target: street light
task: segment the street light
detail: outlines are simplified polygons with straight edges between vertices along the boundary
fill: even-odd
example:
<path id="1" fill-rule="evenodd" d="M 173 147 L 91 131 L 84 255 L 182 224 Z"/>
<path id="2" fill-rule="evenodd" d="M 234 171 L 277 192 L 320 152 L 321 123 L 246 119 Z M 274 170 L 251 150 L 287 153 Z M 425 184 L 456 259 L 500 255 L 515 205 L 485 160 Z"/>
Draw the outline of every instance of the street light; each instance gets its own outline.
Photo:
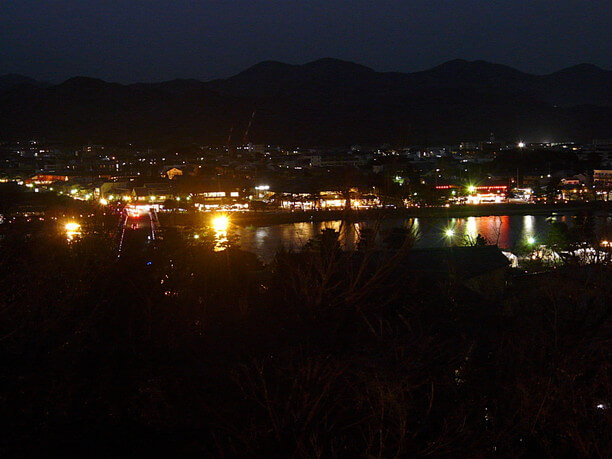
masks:
<path id="1" fill-rule="evenodd" d="M 455 235 L 455 231 L 451 228 L 447 228 L 449 229 L 446 229 L 444 235 L 445 233 L 446 237 L 451 238 Z"/>
<path id="2" fill-rule="evenodd" d="M 528 237 L 527 240 L 528 244 L 531 245 L 535 244 L 536 241 L 534 237 Z"/>
<path id="3" fill-rule="evenodd" d="M 66 223 L 65 226 L 66 231 L 71 232 L 75 232 L 79 230 L 81 226 L 81 225 L 75 222 L 68 222 L 70 223 Z"/>
<path id="4" fill-rule="evenodd" d="M 212 221 L 212 226 L 214 230 L 220 232 L 227 231 L 229 224 L 229 220 L 228 216 L 224 215 L 220 215 L 215 217 L 214 217 Z"/>

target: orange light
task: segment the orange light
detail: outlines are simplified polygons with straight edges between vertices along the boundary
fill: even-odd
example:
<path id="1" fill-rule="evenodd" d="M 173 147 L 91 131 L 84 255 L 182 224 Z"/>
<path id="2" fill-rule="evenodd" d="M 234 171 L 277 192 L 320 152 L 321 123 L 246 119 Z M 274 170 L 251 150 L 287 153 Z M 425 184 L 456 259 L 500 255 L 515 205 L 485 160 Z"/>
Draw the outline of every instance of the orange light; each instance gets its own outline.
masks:
<path id="1" fill-rule="evenodd" d="M 75 222 L 70 222 L 65 225 L 65 227 L 66 231 L 71 232 L 75 232 L 80 230 L 81 226 L 81 225 Z"/>
<path id="2" fill-rule="evenodd" d="M 215 231 L 227 231 L 229 224 L 229 217 L 225 215 L 221 215 L 214 217 L 212 220 L 212 226 Z"/>

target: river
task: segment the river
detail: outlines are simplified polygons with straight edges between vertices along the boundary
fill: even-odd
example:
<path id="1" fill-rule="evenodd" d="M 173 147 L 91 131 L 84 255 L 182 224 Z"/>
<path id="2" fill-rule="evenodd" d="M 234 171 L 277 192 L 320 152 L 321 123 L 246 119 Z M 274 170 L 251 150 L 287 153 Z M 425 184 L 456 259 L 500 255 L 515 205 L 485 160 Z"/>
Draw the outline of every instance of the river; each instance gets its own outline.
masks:
<path id="1" fill-rule="evenodd" d="M 292 249 L 297 249 L 326 228 L 332 228 L 340 232 L 340 240 L 344 248 L 349 250 L 354 249 L 359 238 L 359 231 L 365 227 L 378 228 L 383 235 L 394 227 L 412 227 L 418 235 L 415 247 L 439 247 L 454 244 L 461 245 L 468 239 L 474 240 L 479 234 L 484 237 L 491 243 L 499 245 L 503 249 L 511 250 L 523 241 L 532 240 L 540 243 L 547 235 L 552 221 L 564 222 L 571 226 L 574 222 L 575 216 L 570 213 L 553 213 L 549 216 L 541 215 L 516 215 L 451 218 L 426 217 L 420 218 L 390 218 L 377 222 L 348 223 L 339 221 L 290 223 L 259 227 L 231 225 L 231 230 L 239 239 L 240 246 L 245 250 L 252 251 L 266 261 L 270 260 L 281 246 Z M 606 213 L 595 215 L 591 223 L 602 240 L 606 237 L 612 223 L 612 217 Z M 453 235 L 449 234 L 448 229 L 452 229 Z"/>

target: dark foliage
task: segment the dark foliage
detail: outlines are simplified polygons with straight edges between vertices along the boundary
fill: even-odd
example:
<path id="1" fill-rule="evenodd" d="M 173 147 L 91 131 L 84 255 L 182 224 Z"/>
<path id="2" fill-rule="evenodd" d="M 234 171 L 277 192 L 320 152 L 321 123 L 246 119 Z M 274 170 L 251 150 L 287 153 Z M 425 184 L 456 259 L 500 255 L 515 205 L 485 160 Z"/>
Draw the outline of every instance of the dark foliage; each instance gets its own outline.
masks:
<path id="1" fill-rule="evenodd" d="M 0 391 L 3 426 L 0 449 L 11 455 L 85 454 L 94 456 L 203 454 L 237 456 L 489 456 L 605 457 L 609 450 L 608 428 L 610 396 L 608 346 L 610 280 L 603 265 L 515 279 L 503 299 L 493 304 L 447 281 L 432 286 L 416 277 L 398 277 L 394 269 L 408 245 L 405 233 L 394 235 L 388 245 L 397 248 L 400 238 L 404 246 L 375 259 L 365 241 L 357 255 L 340 251 L 334 231 L 324 233 L 299 253 L 280 252 L 270 266 L 262 266 L 255 257 L 234 247 L 215 253 L 213 239 L 205 234 L 196 241 L 169 234 L 155 245 L 128 244 L 119 259 L 113 240 L 101 234 L 68 243 L 48 231 L 25 238 L 17 235 L 3 241 L 0 253 L 0 351 L 3 364 Z"/>

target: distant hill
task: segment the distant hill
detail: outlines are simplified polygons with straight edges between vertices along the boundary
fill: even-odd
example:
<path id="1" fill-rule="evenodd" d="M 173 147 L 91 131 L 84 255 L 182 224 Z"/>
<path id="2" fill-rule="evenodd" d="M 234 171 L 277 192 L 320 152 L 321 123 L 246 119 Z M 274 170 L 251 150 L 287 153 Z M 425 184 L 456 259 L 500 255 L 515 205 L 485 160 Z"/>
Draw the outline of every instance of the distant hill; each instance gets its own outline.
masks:
<path id="1" fill-rule="evenodd" d="M 28 77 L 22 75 L 14 74 L 7 74 L 5 75 L 0 75 L 0 93 L 21 86 L 41 87 L 48 86 L 48 83 L 38 81 Z"/>
<path id="2" fill-rule="evenodd" d="M 499 138 L 532 140 L 559 139 L 589 140 L 596 137 L 612 137 L 612 72 L 587 64 L 578 65 L 547 75 L 531 75 L 506 66 L 480 61 L 453 60 L 428 70 L 413 73 L 379 72 L 355 63 L 327 58 L 301 65 L 293 65 L 270 61 L 262 62 L 230 78 L 203 82 L 196 80 L 176 80 L 160 83 L 143 83 L 124 85 L 83 77 L 72 78 L 58 85 L 46 86 L 15 75 L 0 77 L 0 138 L 44 136 L 76 142 L 131 142 L 151 145 L 197 142 L 217 144 L 240 143 L 251 115 L 253 120 L 247 141 L 311 145 L 363 144 L 435 144 L 487 138 L 491 131 Z"/>

